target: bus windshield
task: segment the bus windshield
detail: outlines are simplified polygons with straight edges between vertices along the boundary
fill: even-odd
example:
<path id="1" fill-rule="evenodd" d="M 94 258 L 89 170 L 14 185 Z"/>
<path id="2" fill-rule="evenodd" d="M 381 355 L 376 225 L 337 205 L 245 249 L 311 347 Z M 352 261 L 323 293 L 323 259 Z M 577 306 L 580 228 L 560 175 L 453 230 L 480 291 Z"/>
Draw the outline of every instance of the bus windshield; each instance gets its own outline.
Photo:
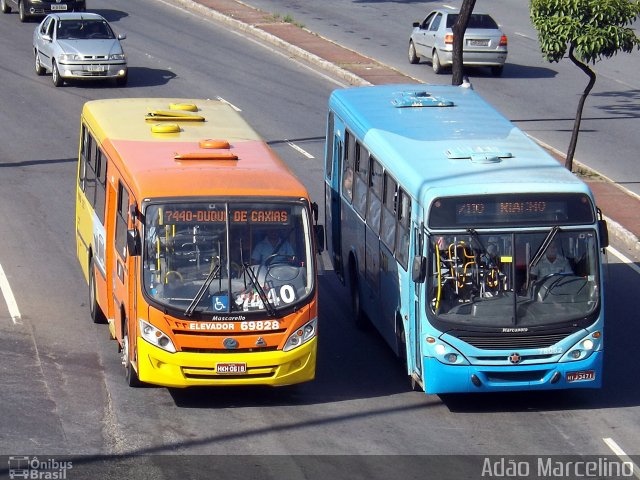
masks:
<path id="1" fill-rule="evenodd" d="M 590 229 L 565 231 L 556 226 L 545 232 L 478 233 L 470 228 L 466 233 L 431 235 L 429 240 L 428 309 L 437 320 L 453 324 L 453 328 L 466 327 L 496 327 L 500 328 L 544 326 L 556 325 L 585 318 L 596 311 L 599 306 L 598 251 L 595 231 Z"/>
<path id="2" fill-rule="evenodd" d="M 162 306 L 174 308 L 189 316 L 194 312 L 209 314 L 221 314 L 237 312 L 260 312 L 272 315 L 280 309 L 291 307 L 305 300 L 313 290 L 312 251 L 310 240 L 310 221 L 304 204 L 282 203 L 267 203 L 196 202 L 190 203 L 149 204 L 145 212 L 144 257 L 144 290 L 151 299 Z"/>

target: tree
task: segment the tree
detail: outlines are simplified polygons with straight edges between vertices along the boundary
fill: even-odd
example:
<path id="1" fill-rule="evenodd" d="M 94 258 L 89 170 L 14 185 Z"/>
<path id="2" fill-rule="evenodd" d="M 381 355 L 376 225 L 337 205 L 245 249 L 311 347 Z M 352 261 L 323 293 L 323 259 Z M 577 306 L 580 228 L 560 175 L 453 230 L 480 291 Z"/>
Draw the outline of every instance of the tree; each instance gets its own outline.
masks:
<path id="1" fill-rule="evenodd" d="M 640 1 L 636 0 L 531 0 L 530 7 L 531 20 L 538 33 L 538 37 L 543 55 L 548 62 L 559 62 L 567 54 L 569 59 L 589 77 L 589 81 L 580 98 L 565 164 L 566 169 L 572 170 L 574 155 L 585 101 L 596 81 L 596 73 L 587 65 L 615 55 L 620 51 L 630 53 L 636 47 L 640 48 L 640 39 L 629 26 L 640 14 Z"/>
<path id="2" fill-rule="evenodd" d="M 463 57 L 464 35 L 471 15 L 476 2 L 476 0 L 463 0 L 463 3 L 456 21 L 452 27 L 453 37 L 452 68 L 452 85 L 457 86 L 463 84 Z"/>

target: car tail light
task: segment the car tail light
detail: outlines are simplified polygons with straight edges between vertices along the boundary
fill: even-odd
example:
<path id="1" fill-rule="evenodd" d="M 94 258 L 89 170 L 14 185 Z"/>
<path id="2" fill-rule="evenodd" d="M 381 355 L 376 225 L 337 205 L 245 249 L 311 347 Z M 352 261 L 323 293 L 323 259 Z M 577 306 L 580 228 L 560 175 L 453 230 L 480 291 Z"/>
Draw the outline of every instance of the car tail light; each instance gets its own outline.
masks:
<path id="1" fill-rule="evenodd" d="M 507 36 L 506 35 L 502 35 L 499 44 L 499 46 L 504 46 L 505 48 L 508 44 Z"/>
<path id="2" fill-rule="evenodd" d="M 448 45 L 449 44 L 453 44 L 453 34 L 446 34 L 444 38 L 444 43 Z"/>

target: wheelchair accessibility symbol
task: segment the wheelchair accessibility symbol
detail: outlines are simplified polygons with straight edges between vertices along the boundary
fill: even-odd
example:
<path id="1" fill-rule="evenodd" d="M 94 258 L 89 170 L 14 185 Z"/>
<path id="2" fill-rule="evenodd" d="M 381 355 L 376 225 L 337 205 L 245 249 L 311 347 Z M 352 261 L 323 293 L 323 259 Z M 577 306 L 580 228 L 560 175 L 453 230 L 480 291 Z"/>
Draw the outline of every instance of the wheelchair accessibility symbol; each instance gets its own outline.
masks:
<path id="1" fill-rule="evenodd" d="M 227 295 L 223 296 L 213 296 L 212 299 L 212 307 L 214 311 L 219 312 L 228 312 L 229 299 Z"/>

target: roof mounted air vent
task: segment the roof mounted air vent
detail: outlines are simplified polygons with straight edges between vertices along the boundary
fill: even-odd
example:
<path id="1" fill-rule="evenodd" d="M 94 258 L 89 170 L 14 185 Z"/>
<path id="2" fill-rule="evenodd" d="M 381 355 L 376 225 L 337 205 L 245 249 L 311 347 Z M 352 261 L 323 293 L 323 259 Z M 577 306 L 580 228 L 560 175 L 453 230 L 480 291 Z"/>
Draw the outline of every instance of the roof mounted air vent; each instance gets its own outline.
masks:
<path id="1" fill-rule="evenodd" d="M 505 158 L 511 158 L 513 157 L 512 153 L 500 150 L 494 147 L 460 147 L 449 149 L 446 153 L 448 158 L 452 160 L 467 159 L 474 163 L 486 164 L 497 163 L 501 162 Z"/>
<path id="2" fill-rule="evenodd" d="M 181 130 L 178 124 L 174 123 L 161 123 L 152 125 L 151 129 L 152 133 L 157 134 L 172 134 L 179 133 Z"/>
<path id="3" fill-rule="evenodd" d="M 202 116 L 184 112 L 176 110 L 155 110 L 150 112 L 145 116 L 145 120 L 162 121 L 187 121 L 204 122 L 205 118 Z"/>
<path id="4" fill-rule="evenodd" d="M 454 106 L 454 102 L 442 97 L 434 96 L 425 91 L 407 91 L 398 93 L 391 103 L 397 108 L 420 107 L 449 107 Z"/>

